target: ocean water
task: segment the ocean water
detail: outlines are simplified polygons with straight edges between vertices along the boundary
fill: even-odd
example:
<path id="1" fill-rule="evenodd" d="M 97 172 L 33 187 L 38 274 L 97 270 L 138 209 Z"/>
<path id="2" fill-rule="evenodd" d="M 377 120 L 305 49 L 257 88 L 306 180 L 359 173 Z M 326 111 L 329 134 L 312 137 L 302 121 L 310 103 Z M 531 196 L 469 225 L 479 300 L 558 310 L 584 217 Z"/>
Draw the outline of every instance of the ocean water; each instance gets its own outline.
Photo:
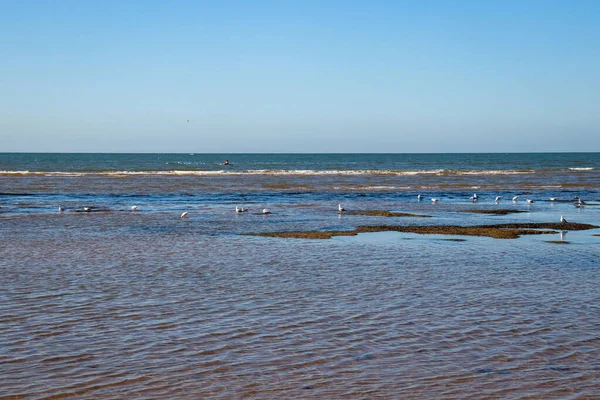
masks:
<path id="1" fill-rule="evenodd" d="M 600 392 L 600 229 L 502 239 L 382 232 L 320 240 L 258 237 L 251 233 L 306 230 L 350 230 L 362 225 L 472 225 L 511 222 L 558 222 L 561 215 L 569 221 L 600 225 L 600 153 L 506 154 L 0 154 L 0 398 L 190 398 L 406 398 L 553 398 L 592 399 Z M 432 218 L 362 216 L 336 212 L 339 203 L 349 211 L 384 210 L 424 214 Z M 524 211 L 518 214 L 494 215 L 465 212 L 506 208 Z M 246 213 L 235 213 L 236 205 L 250 208 Z M 576 208 L 576 195 L 588 204 Z M 475 204 L 468 199 L 475 192 L 480 198 Z"/>

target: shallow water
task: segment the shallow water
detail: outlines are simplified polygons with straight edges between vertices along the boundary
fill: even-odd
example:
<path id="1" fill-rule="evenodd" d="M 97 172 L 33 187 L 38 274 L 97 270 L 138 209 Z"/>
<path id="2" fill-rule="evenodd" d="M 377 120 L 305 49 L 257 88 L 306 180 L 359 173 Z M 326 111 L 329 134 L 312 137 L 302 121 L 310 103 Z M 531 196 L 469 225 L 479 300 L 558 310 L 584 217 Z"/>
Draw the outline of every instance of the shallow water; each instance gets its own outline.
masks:
<path id="1" fill-rule="evenodd" d="M 568 221 L 600 224 L 600 196 L 592 178 L 576 190 L 571 187 L 532 189 L 515 204 L 509 200 L 516 191 L 493 182 L 494 189 L 477 189 L 481 200 L 474 204 L 467 199 L 476 183 L 464 178 L 468 189 L 434 189 L 425 195 L 440 197 L 440 204 L 417 200 L 412 190 L 337 190 L 328 186 L 327 179 L 344 180 L 344 174 L 317 178 L 291 177 L 311 190 L 263 189 L 270 176 L 234 175 L 215 185 L 194 186 L 192 176 L 177 178 L 144 175 L 122 178 L 99 176 L 70 177 L 6 174 L 0 178 L 0 387 L 5 398 L 466 398 L 595 398 L 600 390 L 600 290 L 600 229 L 566 233 L 561 244 L 559 234 L 528 236 L 513 240 L 384 232 L 320 240 L 265 238 L 245 234 L 265 231 L 349 229 L 366 224 L 481 224 L 509 222 L 556 222 L 562 214 Z M 350 210 L 381 209 L 428 214 L 433 218 L 388 218 L 337 214 L 338 201 Z M 458 211 L 505 207 L 528 212 L 503 216 L 464 213 Z M 549 202 L 549 196 L 570 199 L 577 193 L 593 204 L 576 209 L 571 201 Z M 83 205 L 92 205 L 106 211 L 79 213 Z M 249 212 L 238 215 L 232 210 L 237 204 L 251 207 Z M 370 186 L 372 175 L 348 184 Z M 413 178 L 412 186 L 426 186 L 420 178 Z M 55 211 L 59 202 L 68 208 L 63 214 Z M 493 200 L 498 192 L 505 197 L 497 206 Z M 522 201 L 525 196 L 537 199 L 531 206 Z M 262 207 L 269 207 L 274 214 L 261 215 Z M 189 219 L 178 218 L 182 211 L 189 211 Z"/>

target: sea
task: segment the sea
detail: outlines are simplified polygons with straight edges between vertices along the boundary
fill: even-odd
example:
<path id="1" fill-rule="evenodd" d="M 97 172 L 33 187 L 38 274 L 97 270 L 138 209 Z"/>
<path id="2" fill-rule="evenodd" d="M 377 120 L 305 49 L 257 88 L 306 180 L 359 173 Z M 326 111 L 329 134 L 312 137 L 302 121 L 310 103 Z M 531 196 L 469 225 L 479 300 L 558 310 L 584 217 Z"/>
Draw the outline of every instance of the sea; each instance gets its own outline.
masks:
<path id="1" fill-rule="evenodd" d="M 600 153 L 384 154 L 86 154 L 0 153 L 0 399 L 555 399 L 600 399 L 600 228 L 522 236 L 516 239 L 393 232 L 377 232 L 320 239 L 263 237 L 256 234 L 271 232 L 352 230 L 363 225 L 473 225 L 566 221 L 600 225 Z M 371 216 L 360 213 L 377 210 L 407 213 L 405 217 Z M 503 215 L 481 213 L 504 209 L 522 212 Z"/>

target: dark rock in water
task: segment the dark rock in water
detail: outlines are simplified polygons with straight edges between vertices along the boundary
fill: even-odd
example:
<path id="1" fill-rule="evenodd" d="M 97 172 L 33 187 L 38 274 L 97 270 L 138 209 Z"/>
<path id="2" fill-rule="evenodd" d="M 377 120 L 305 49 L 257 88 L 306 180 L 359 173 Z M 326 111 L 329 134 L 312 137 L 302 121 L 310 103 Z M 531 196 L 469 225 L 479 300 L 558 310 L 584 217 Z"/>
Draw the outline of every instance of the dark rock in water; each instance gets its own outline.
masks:
<path id="1" fill-rule="evenodd" d="M 362 211 L 350 211 L 346 213 L 349 215 L 376 216 L 387 217 L 412 217 L 427 218 L 432 217 L 428 215 L 417 214 L 398 212 L 392 212 L 384 210 L 366 210 Z"/>
<path id="2" fill-rule="evenodd" d="M 500 215 L 505 215 L 515 213 L 524 213 L 528 211 L 526 211 L 513 209 L 491 209 L 487 210 L 483 209 L 484 210 L 460 210 L 460 212 L 471 213 L 483 214 Z"/>
<path id="3" fill-rule="evenodd" d="M 268 232 L 251 234 L 258 236 L 289 238 L 322 239 L 329 239 L 334 236 L 353 236 L 359 233 L 378 232 L 394 231 L 399 232 L 423 234 L 461 235 L 466 236 L 485 236 L 500 239 L 515 239 L 523 235 L 554 234 L 560 233 L 554 229 L 565 231 L 574 230 L 584 230 L 593 229 L 598 227 L 590 224 L 568 223 L 513 223 L 511 224 L 504 224 L 469 226 L 399 226 L 391 225 L 369 226 L 360 226 L 351 231 L 307 231 L 285 232 Z"/>

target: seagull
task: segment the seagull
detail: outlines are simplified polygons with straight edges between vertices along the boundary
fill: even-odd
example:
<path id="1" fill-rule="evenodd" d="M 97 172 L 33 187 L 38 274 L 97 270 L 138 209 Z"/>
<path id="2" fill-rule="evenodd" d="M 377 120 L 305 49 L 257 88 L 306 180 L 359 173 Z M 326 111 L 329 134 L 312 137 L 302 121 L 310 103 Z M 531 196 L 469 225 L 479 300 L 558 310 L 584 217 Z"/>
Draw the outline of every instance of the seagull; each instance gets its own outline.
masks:
<path id="1" fill-rule="evenodd" d="M 500 196 L 498 196 L 495 198 L 495 202 L 498 203 L 499 203 L 502 197 Z"/>
<path id="2" fill-rule="evenodd" d="M 245 212 L 249 210 L 246 208 L 236 206 L 235 211 L 237 213 Z"/>
<path id="3" fill-rule="evenodd" d="M 338 206 L 338 211 L 340 212 L 344 212 L 345 210 L 340 203 Z"/>
<path id="4" fill-rule="evenodd" d="M 587 204 L 587 203 L 582 200 L 580 200 L 582 199 L 578 196 L 575 197 L 576 203 L 576 207 L 580 207 Z"/>
<path id="5" fill-rule="evenodd" d="M 475 193 L 473 196 L 468 199 L 472 201 L 472 202 L 476 202 L 478 199 L 477 195 Z"/>
<path id="6" fill-rule="evenodd" d="M 439 200 L 438 198 L 432 198 L 431 201 L 435 204 L 437 204 Z"/>
<path id="7" fill-rule="evenodd" d="M 561 215 L 560 220 L 561 223 L 567 223 L 566 219 Z"/>
<path id="8" fill-rule="evenodd" d="M 137 206 L 136 205 L 132 205 L 134 206 L 131 206 L 131 211 L 136 211 L 137 210 Z"/>
<path id="9" fill-rule="evenodd" d="M 93 209 L 90 207 L 85 207 L 82 209 L 86 212 L 89 212 Z"/>
<path id="10" fill-rule="evenodd" d="M 186 218 L 188 216 L 188 212 L 183 212 L 180 217 L 181 218 Z"/>
<path id="11" fill-rule="evenodd" d="M 271 212 L 267 209 L 266 208 L 262 210 L 262 213 L 265 214 L 270 214 Z"/>
<path id="12" fill-rule="evenodd" d="M 556 197 L 552 197 L 548 200 L 552 201 L 556 201 L 558 199 Z"/>
<path id="13" fill-rule="evenodd" d="M 423 197 L 423 196 L 419 194 L 417 197 L 418 201 L 421 201 Z"/>
<path id="14" fill-rule="evenodd" d="M 516 202 L 519 198 L 519 196 L 514 196 L 512 199 L 513 202 Z"/>
<path id="15" fill-rule="evenodd" d="M 534 203 L 534 200 L 530 199 L 528 199 L 526 200 L 528 204 L 530 204 Z"/>
<path id="16" fill-rule="evenodd" d="M 560 241 L 563 241 L 565 236 L 567 235 L 568 231 L 563 231 L 559 232 L 560 237 Z"/>
<path id="17" fill-rule="evenodd" d="M 58 207 L 58 212 L 60 213 L 64 211 L 64 209 L 60 204 Z"/>

